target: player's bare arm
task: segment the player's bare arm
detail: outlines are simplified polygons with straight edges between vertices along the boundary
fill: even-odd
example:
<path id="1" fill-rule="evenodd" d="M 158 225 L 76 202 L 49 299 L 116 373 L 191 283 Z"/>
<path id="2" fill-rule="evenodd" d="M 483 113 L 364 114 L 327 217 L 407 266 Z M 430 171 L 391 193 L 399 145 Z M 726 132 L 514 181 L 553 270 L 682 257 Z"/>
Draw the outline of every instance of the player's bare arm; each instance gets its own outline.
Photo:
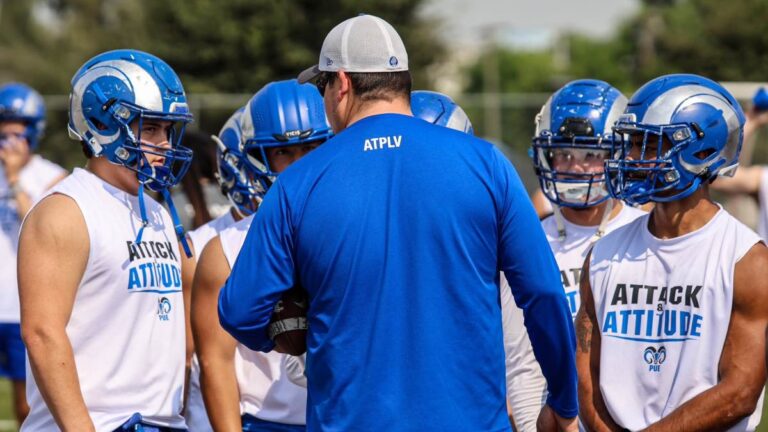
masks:
<path id="1" fill-rule="evenodd" d="M 732 177 L 720 177 L 711 185 L 712 189 L 725 193 L 732 194 L 747 194 L 754 195 L 758 193 L 763 170 L 763 166 L 750 166 L 751 161 L 754 148 L 754 134 L 761 128 L 768 124 L 768 112 L 764 111 L 757 111 L 753 108 L 752 110 L 746 112 L 746 121 L 744 127 L 744 132 L 743 145 L 739 158 L 740 166 Z"/>
<path id="2" fill-rule="evenodd" d="M 44 199 L 32 212 L 24 223 L 20 236 L 18 262 L 18 276 L 21 310 L 22 336 L 27 347 L 30 363 L 39 389 L 59 427 L 64 431 L 82 431 L 95 430 L 85 405 L 80 388 L 72 347 L 65 331 L 73 306 L 77 290 L 86 267 L 89 255 L 89 237 L 83 216 L 73 200 L 63 195 L 53 195 Z"/>
<path id="3" fill-rule="evenodd" d="M 596 317 L 593 298 L 589 276 L 591 253 L 588 253 L 582 268 L 580 283 L 580 293 L 582 302 L 575 321 L 577 341 L 576 363 L 578 375 L 580 419 L 588 430 L 601 431 L 609 431 L 622 430 L 611 417 L 603 400 L 599 384 L 601 339 Z"/>
<path id="4" fill-rule="evenodd" d="M 709 186 L 714 190 L 729 194 L 745 194 L 754 195 L 758 193 L 763 172 L 763 166 L 747 166 L 738 168 L 733 177 L 719 177 Z"/>
<path id="5" fill-rule="evenodd" d="M 195 349 L 191 325 L 191 295 L 193 280 L 197 263 L 196 260 L 198 252 L 194 250 L 194 246 L 188 237 L 187 241 L 193 256 L 188 258 L 185 254 L 181 254 L 182 290 L 184 304 L 185 318 L 186 351 L 185 356 L 185 384 L 184 405 L 186 410 L 187 402 L 187 398 L 190 386 L 190 375 L 192 360 Z M 183 250 L 183 246 L 179 243 L 179 250 Z"/>
<path id="6" fill-rule="evenodd" d="M 204 401 L 213 430 L 231 431 L 242 429 L 240 414 L 239 395 L 235 372 L 234 361 L 237 342 L 219 325 L 218 308 L 218 293 L 229 275 L 229 265 L 223 251 L 220 239 L 217 235 L 208 243 L 200 255 L 192 287 L 192 329 L 201 370 L 200 381 Z"/>
<path id="7" fill-rule="evenodd" d="M 646 429 L 649 431 L 706 430 L 726 430 L 754 412 L 766 380 L 766 329 L 768 325 L 768 248 L 761 242 L 752 247 L 746 255 L 735 265 L 733 304 L 730 325 L 726 338 L 719 364 L 719 383 L 679 407 L 663 419 Z"/>

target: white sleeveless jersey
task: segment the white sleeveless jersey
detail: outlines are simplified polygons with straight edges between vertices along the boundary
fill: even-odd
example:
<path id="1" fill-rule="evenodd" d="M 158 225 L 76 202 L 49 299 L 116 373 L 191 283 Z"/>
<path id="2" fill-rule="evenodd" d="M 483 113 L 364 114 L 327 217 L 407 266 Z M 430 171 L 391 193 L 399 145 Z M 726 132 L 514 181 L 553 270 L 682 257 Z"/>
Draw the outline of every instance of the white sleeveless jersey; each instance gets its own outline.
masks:
<path id="1" fill-rule="evenodd" d="M 523 310 L 516 305 L 507 280 L 502 273 L 500 284 L 500 296 L 505 354 L 507 395 L 514 419 L 515 430 L 522 432 L 535 432 L 537 419 L 541 409 L 546 401 L 546 381 L 535 357 L 532 348 L 524 322 Z"/>
<path id="2" fill-rule="evenodd" d="M 207 432 L 213 430 L 205 407 L 200 384 L 200 370 L 199 361 L 196 354 L 193 354 L 189 382 L 189 389 L 186 408 L 184 411 L 184 416 L 188 427 L 190 431 L 201 432 Z M 192 231 L 187 234 L 196 260 L 198 260 L 203 250 L 209 241 L 216 236 L 225 228 L 235 223 L 231 210 Z"/>
<path id="3" fill-rule="evenodd" d="M 546 381 L 536 360 L 524 323 L 523 311 L 515 303 L 507 280 L 502 273 L 500 288 L 506 362 L 507 393 L 517 428 L 523 431 L 535 431 L 537 417 L 546 400 Z M 573 318 L 580 307 L 579 285 L 581 268 L 591 245 L 591 240 L 599 226 L 580 226 L 563 219 L 566 235 L 565 242 L 560 242 L 554 215 L 542 220 L 542 225 L 559 267 L 563 285 Z M 607 223 L 605 230 L 609 232 L 627 224 L 646 212 L 624 205 L 618 214 Z"/>
<path id="4" fill-rule="evenodd" d="M 140 413 L 147 422 L 165 426 L 183 428 L 185 424 L 181 413 L 184 378 L 185 336 L 184 308 L 181 287 L 181 269 L 179 249 L 171 218 L 161 205 L 146 195 L 145 201 L 149 225 L 144 229 L 142 243 L 134 243 L 141 224 L 138 198 L 108 184 L 86 170 L 76 169 L 74 173 L 55 186 L 50 192 L 68 196 L 76 202 L 86 223 L 90 242 L 90 253 L 82 279 L 76 293 L 73 309 L 65 330 L 72 346 L 81 390 L 87 408 L 97 431 L 111 431 L 127 420 L 134 413 Z M 59 431 L 43 399 L 28 363 L 27 397 L 31 411 L 22 426 L 23 431 Z"/>
<path id="5" fill-rule="evenodd" d="M 190 240 L 194 253 L 196 259 L 198 259 L 207 243 L 213 238 L 219 235 L 221 231 L 235 223 L 235 221 L 231 211 L 227 211 L 227 212 L 190 232 L 187 234 Z"/>
<path id="6" fill-rule="evenodd" d="M 583 226 L 574 224 L 563 218 L 563 222 L 566 233 L 565 241 L 560 242 L 555 216 L 551 215 L 542 221 L 542 226 L 559 267 L 562 281 L 571 313 L 574 320 L 581 303 L 579 289 L 580 275 L 586 256 L 592 245 L 591 241 L 599 226 Z M 647 213 L 642 210 L 623 204 L 619 213 L 607 223 L 604 232 L 608 233 Z"/>
<path id="7" fill-rule="evenodd" d="M 642 429 L 668 415 L 679 406 L 718 383 L 718 367 L 732 312 L 734 266 L 761 238 L 721 208 L 705 226 L 691 233 L 672 239 L 657 239 L 647 229 L 649 217 L 644 216 L 604 237 L 594 247 L 590 263 L 590 281 L 595 303 L 596 318 L 601 332 L 600 388 L 610 414 L 619 425 L 630 430 Z M 760 420 L 762 397 L 754 414 L 730 429 L 735 431 L 753 430 Z"/>
<path id="8" fill-rule="evenodd" d="M 285 424 L 306 424 L 306 404 L 307 394 L 306 389 L 295 384 L 289 379 L 287 360 L 289 356 L 274 351 L 265 353 L 250 350 L 242 344 L 238 344 L 235 357 L 235 368 L 240 397 L 241 414 L 249 414 L 263 420 Z M 221 232 L 220 237 L 223 250 L 231 269 L 243 244 L 254 216 L 249 216 Z"/>
<path id="9" fill-rule="evenodd" d="M 0 163 L 0 323 L 18 323 L 20 319 L 20 311 L 16 273 L 18 238 L 21 221 L 18 214 L 15 197 L 8 184 L 4 170 Z M 66 172 L 63 168 L 37 155 L 33 155 L 28 163 L 21 171 L 19 175 L 18 186 L 29 196 L 33 203 L 40 199 L 42 195 L 55 181 L 63 176 Z"/>

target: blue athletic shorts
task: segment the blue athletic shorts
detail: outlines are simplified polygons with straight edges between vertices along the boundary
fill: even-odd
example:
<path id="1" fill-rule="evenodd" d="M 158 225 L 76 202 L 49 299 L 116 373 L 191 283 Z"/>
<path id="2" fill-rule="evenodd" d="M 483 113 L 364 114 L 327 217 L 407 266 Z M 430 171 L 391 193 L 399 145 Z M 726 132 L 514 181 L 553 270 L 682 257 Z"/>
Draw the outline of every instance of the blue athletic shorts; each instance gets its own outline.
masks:
<path id="1" fill-rule="evenodd" d="M 25 371 L 26 355 L 26 351 L 21 336 L 19 323 L 0 323 L 0 376 L 8 378 L 17 381 L 23 381 L 26 377 Z"/>
<path id="2" fill-rule="evenodd" d="M 296 425 L 276 423 L 259 419 L 249 414 L 244 414 L 242 417 L 242 428 L 243 432 L 299 432 L 306 431 L 306 425 Z"/>
<path id="3" fill-rule="evenodd" d="M 112 432 L 187 432 L 187 429 L 172 428 L 168 427 L 149 424 L 144 422 L 140 413 L 134 413 L 125 423 Z"/>

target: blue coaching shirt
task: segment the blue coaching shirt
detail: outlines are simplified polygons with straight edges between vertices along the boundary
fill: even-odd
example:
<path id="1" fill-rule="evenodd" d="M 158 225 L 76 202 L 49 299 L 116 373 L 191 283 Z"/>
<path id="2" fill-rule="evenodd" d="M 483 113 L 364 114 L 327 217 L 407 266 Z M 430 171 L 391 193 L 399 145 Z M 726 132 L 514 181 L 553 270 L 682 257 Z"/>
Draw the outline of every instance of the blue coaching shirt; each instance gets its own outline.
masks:
<path id="1" fill-rule="evenodd" d="M 504 271 L 524 314 L 532 345 L 549 385 L 549 404 L 563 417 L 577 416 L 577 387 L 574 330 L 557 267 L 538 220 L 516 172 L 504 156 L 487 141 L 401 114 L 384 114 L 361 119 L 288 168 L 269 191 L 257 213 L 229 279 L 220 294 L 219 313 L 222 326 L 246 346 L 267 352 L 273 348 L 266 331 L 274 306 L 283 292 L 300 282 L 310 298 L 307 366 L 308 388 L 307 423 L 309 430 L 509 431 L 505 399 L 505 366 L 499 295 L 499 270 Z"/>

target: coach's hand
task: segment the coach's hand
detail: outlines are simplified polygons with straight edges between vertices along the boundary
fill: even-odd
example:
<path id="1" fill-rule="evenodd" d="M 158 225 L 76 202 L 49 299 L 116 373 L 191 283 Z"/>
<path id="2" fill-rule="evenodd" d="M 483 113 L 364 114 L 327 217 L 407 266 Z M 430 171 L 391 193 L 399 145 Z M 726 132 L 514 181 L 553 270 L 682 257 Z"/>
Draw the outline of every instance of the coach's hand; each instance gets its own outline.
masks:
<path id="1" fill-rule="evenodd" d="M 541 410 L 537 420 L 537 431 L 542 432 L 555 432 L 559 431 L 570 432 L 578 432 L 578 422 L 576 417 L 568 419 L 559 416 L 552 408 L 545 404 Z"/>

